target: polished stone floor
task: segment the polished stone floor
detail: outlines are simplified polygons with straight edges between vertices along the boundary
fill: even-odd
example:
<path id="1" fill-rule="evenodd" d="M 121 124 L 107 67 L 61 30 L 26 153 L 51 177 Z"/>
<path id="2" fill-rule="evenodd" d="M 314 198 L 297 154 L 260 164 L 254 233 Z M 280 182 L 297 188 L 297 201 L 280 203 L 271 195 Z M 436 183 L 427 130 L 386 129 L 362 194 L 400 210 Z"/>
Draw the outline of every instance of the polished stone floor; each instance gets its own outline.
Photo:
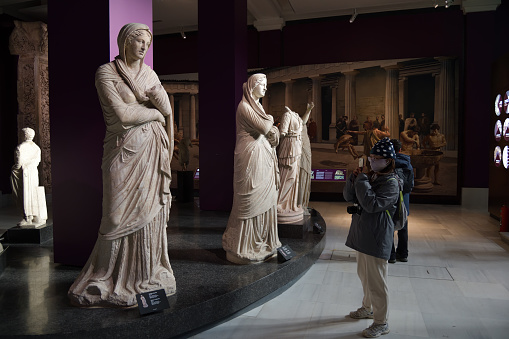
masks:
<path id="1" fill-rule="evenodd" d="M 290 286 L 316 262 L 323 250 L 325 243 L 324 235 L 313 233 L 313 224 L 317 223 L 325 229 L 326 225 L 319 213 L 305 219 L 309 232 L 302 233 L 300 238 L 280 238 L 281 242 L 293 250 L 296 255 L 289 261 L 279 261 L 277 256 L 257 265 L 236 265 L 227 261 L 221 243 L 222 235 L 227 223 L 229 212 L 200 211 L 196 202 L 173 203 L 168 228 L 168 248 L 170 260 L 177 283 L 177 293 L 169 297 L 169 309 L 141 317 L 137 308 L 123 309 L 78 308 L 71 306 L 67 297 L 67 291 L 82 269 L 53 263 L 52 241 L 47 241 L 39 245 L 10 243 L 1 258 L 7 258 L 7 266 L 0 276 L 0 337 L 48 336 L 52 338 L 92 338 L 99 337 L 140 338 L 153 338 L 188 337 L 213 324 L 255 307 L 283 291 Z M 0 208 L 0 231 L 7 229 L 19 221 L 15 210 L 8 208 Z M 2 241 L 5 245 L 11 238 L 9 229 L 7 240 Z"/>
<path id="2" fill-rule="evenodd" d="M 409 220 L 409 261 L 389 265 L 390 312 L 389 321 L 391 332 L 382 338 L 509 338 L 509 246 L 500 239 L 498 221 L 491 218 L 486 211 L 478 211 L 450 205 L 412 204 Z M 340 202 L 311 202 L 311 206 L 320 212 L 327 225 L 326 245 L 319 260 L 298 280 L 280 295 L 223 323 L 193 335 L 194 339 L 221 338 L 360 338 L 362 330 L 370 324 L 370 320 L 352 320 L 345 315 L 360 306 L 362 291 L 356 272 L 355 253 L 344 245 L 349 225 L 349 215 L 345 213 L 347 204 Z M 77 272 L 72 272 L 56 281 L 55 276 L 35 275 L 19 282 L 28 293 L 24 298 L 20 296 L 16 302 L 32 300 L 35 306 L 32 312 L 21 312 L 13 307 L 9 311 L 20 313 L 12 319 L 21 319 L 35 330 L 51 325 L 52 312 L 46 307 L 48 303 L 64 302 L 65 297 L 53 297 L 48 300 L 55 288 L 64 290 Z M 69 308 L 69 317 L 85 320 L 92 312 L 88 311 L 82 312 Z M 34 287 L 38 281 L 50 282 L 53 288 L 38 290 Z M 35 257 L 34 265 L 48 264 L 49 256 Z M 125 312 L 128 322 L 138 317 L 135 310 Z M 204 260 L 222 258 L 210 250 Z M 0 328 L 8 326 L 4 317 L 0 322 Z M 97 326 L 101 326 L 109 320 L 106 316 Z M 0 219 L 0 230 L 2 220 L 10 217 L 4 213 Z M 220 231 L 212 229 L 211 237 Z M 2 290 L 4 298 L 10 291 Z M 140 337 L 138 333 L 133 333 L 131 337 Z"/>
<path id="3" fill-rule="evenodd" d="M 382 338 L 502 338 L 509 338 L 509 245 L 501 241 L 498 224 L 486 211 L 467 210 L 459 206 L 429 205 L 412 204 L 409 219 L 409 261 L 389 265 L 390 312 L 389 319 L 390 333 Z M 360 306 L 363 291 L 356 273 L 355 253 L 344 245 L 349 225 L 349 217 L 345 212 L 347 204 L 336 202 L 311 202 L 311 206 L 320 211 L 327 224 L 327 235 L 325 249 L 321 257 L 301 279 L 279 296 L 244 314 L 197 335 L 194 339 L 223 338 L 360 338 L 362 330 L 370 324 L 370 320 L 353 320 L 345 315 Z"/>

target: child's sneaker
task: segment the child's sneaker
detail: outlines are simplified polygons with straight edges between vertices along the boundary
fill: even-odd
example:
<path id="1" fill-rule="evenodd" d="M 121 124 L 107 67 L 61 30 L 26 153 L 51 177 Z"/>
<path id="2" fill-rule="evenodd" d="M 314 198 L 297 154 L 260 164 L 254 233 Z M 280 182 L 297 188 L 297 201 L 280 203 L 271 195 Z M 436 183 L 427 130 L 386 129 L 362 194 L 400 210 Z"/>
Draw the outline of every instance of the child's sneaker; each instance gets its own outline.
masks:
<path id="1" fill-rule="evenodd" d="M 349 315 L 351 318 L 358 319 L 373 319 L 373 312 L 369 309 L 367 309 L 363 307 L 362 307 L 354 311 L 350 312 Z"/>
<path id="2" fill-rule="evenodd" d="M 365 329 L 362 333 L 364 337 L 369 338 L 375 338 L 381 336 L 379 335 L 384 335 L 389 333 L 390 331 L 388 325 L 389 324 L 377 324 L 373 323 L 372 325 Z"/>

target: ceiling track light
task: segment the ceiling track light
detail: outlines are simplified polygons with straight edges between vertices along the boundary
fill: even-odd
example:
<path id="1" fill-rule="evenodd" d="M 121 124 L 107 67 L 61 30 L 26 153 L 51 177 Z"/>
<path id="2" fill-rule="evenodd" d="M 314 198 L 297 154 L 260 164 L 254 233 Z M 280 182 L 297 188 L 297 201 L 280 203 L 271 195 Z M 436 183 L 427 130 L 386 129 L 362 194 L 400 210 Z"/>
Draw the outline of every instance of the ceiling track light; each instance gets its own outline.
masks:
<path id="1" fill-rule="evenodd" d="M 453 6 L 454 0 L 445 0 L 444 2 L 444 6 L 445 8 L 449 8 L 452 4 Z M 438 8 L 439 6 L 439 0 L 433 0 L 434 8 Z"/>
<path id="2" fill-rule="evenodd" d="M 358 14 L 357 10 L 355 8 L 353 12 L 353 13 L 349 21 L 351 23 L 353 23 L 356 18 Z"/>
<path id="3" fill-rule="evenodd" d="M 183 29 L 183 27 L 181 27 L 180 33 L 182 38 L 185 39 L 186 39 L 186 35 Z"/>

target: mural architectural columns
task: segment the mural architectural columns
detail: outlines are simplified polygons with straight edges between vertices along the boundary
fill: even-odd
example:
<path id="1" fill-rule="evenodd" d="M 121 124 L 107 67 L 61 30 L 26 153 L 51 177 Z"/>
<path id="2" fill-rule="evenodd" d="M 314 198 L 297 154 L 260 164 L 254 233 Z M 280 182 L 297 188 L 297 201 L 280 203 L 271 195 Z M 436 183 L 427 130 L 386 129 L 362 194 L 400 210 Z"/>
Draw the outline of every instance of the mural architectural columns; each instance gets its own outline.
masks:
<path id="1" fill-rule="evenodd" d="M 439 85 L 437 105 L 437 109 L 435 115 L 435 119 L 440 126 L 441 133 L 444 134 L 447 142 L 446 149 L 449 150 L 455 150 L 457 141 L 457 124 L 455 102 L 455 58 L 451 57 L 441 57 L 436 58 L 440 63 L 440 70 Z"/>
<path id="2" fill-rule="evenodd" d="M 332 99 L 331 112 L 331 123 L 329 126 L 329 141 L 334 142 L 336 141 L 336 129 L 335 127 L 337 119 L 337 86 L 331 86 Z"/>
<path id="3" fill-rule="evenodd" d="M 404 120 L 408 115 L 408 77 L 404 76 L 399 78 L 399 108 L 398 117 L 400 113 L 403 117 Z M 398 138 L 399 140 L 399 129 L 398 130 L 398 135 L 394 134 L 393 138 Z M 399 119 L 398 121 L 398 125 L 397 123 L 398 129 L 399 127 Z"/>
<path id="4" fill-rule="evenodd" d="M 39 167 L 40 182 L 46 189 L 47 194 L 51 192 L 51 168 L 50 145 L 49 94 L 48 55 L 48 34 L 47 25 L 42 22 L 29 22 L 15 21 L 15 27 L 9 38 L 9 47 L 11 55 L 18 55 L 18 71 L 17 92 L 18 108 L 18 143 L 22 142 L 21 130 L 26 127 L 32 128 L 35 132 L 34 142 L 41 148 L 41 163 Z"/>
<path id="5" fill-rule="evenodd" d="M 312 100 L 315 106 L 311 113 L 311 117 L 316 121 L 317 129 L 316 142 L 322 142 L 322 111 L 321 88 L 321 81 L 324 77 L 319 75 L 317 76 L 311 76 L 310 78 L 312 81 Z"/>
<path id="6" fill-rule="evenodd" d="M 293 110 L 296 108 L 292 107 L 293 101 L 292 99 L 293 95 L 293 85 L 295 81 L 296 80 L 284 80 L 283 82 L 285 85 L 285 106 L 286 106 Z"/>
<path id="7" fill-rule="evenodd" d="M 178 116 L 178 130 L 174 131 L 175 134 L 182 133 L 182 135 L 191 139 L 196 139 L 197 135 L 197 129 L 196 125 L 197 121 L 197 111 L 198 113 L 196 98 L 199 92 L 199 86 L 197 82 L 163 82 L 163 86 L 168 94 L 174 118 L 174 122 L 176 123 L 175 116 Z M 179 103 L 178 108 L 178 112 L 175 112 L 175 104 L 176 100 Z"/>
<path id="8" fill-rule="evenodd" d="M 356 70 L 342 73 L 345 75 L 345 114 L 348 118 L 349 122 L 356 114 L 356 76 L 361 72 Z"/>
<path id="9" fill-rule="evenodd" d="M 383 68 L 386 70 L 386 79 L 385 102 L 385 124 L 388 128 L 391 134 L 391 138 L 399 138 L 399 80 L 399 66 L 395 65 L 393 66 L 388 66 Z"/>
<path id="10" fill-rule="evenodd" d="M 190 123 L 189 121 L 190 127 L 189 125 L 190 133 L 189 135 L 190 139 L 196 139 L 196 92 L 192 92 L 190 95 Z"/>

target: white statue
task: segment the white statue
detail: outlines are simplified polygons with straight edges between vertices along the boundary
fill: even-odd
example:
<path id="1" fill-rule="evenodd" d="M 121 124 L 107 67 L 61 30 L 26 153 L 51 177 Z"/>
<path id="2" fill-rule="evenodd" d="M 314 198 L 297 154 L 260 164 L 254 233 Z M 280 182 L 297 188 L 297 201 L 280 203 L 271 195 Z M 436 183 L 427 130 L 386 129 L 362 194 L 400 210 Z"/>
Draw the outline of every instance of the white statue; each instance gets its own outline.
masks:
<path id="1" fill-rule="evenodd" d="M 241 264 L 259 263 L 275 255 L 277 250 L 281 245 L 278 235 L 277 222 L 277 192 L 279 179 L 276 153 L 275 148 L 279 141 L 279 131 L 273 124 L 273 117 L 265 112 L 259 101 L 266 93 L 267 80 L 265 74 L 253 74 L 243 86 L 243 97 L 237 108 L 236 121 L 237 137 L 234 158 L 234 196 L 232 209 L 222 243 L 228 260 L 234 263 Z"/>
<path id="2" fill-rule="evenodd" d="M 297 205 L 301 206 L 305 215 L 309 215 L 308 206 L 310 197 L 311 187 L 311 166 L 312 162 L 311 155 L 311 145 L 307 130 L 307 122 L 309 118 L 311 110 L 314 108 L 314 103 L 308 103 L 306 113 L 302 117 L 302 130 L 301 134 L 302 142 L 302 152 L 300 165 L 299 180 L 299 187 Z"/>
<path id="3" fill-rule="evenodd" d="M 69 290 L 68 295 L 73 304 L 84 306 L 128 307 L 136 305 L 136 294 L 163 289 L 168 296 L 175 293 L 176 285 L 169 259 L 166 228 L 169 217 L 171 202 L 170 185 L 171 179 L 170 156 L 173 152 L 173 128 L 168 129 L 169 135 L 164 127 L 166 116 L 173 127 L 171 107 L 168 97 L 155 72 L 144 63 L 144 57 L 152 41 L 152 34 L 145 24 L 131 23 L 123 26 L 118 35 L 119 54 L 114 61 L 99 67 L 96 73 L 95 81 L 106 125 L 102 165 L 103 177 L 103 212 L 98 238 L 92 253 L 80 274 Z"/>
<path id="4" fill-rule="evenodd" d="M 277 208 L 278 216 L 278 222 L 284 224 L 297 222 L 303 219 L 303 208 L 298 204 L 299 184 L 299 179 L 302 150 L 302 140 L 303 120 L 298 113 L 294 112 L 289 108 L 285 106 L 286 110 L 281 119 L 281 123 L 279 127 L 281 138 L 280 146 L 278 151 L 279 167 L 281 182 L 281 186 L 279 191 Z M 307 122 L 311 110 L 314 106 L 308 103 L 308 108 L 304 116 Z"/>
<path id="5" fill-rule="evenodd" d="M 41 150 L 33 141 L 36 132 L 30 128 L 22 128 L 24 141 L 17 146 L 15 153 L 15 163 L 12 168 L 11 177 L 11 184 L 14 196 L 19 207 L 23 205 L 23 219 L 17 224 L 21 227 L 39 227 L 45 225 L 47 218 L 47 212 L 44 187 L 39 187 L 39 176 L 37 168 L 41 160 Z"/>

